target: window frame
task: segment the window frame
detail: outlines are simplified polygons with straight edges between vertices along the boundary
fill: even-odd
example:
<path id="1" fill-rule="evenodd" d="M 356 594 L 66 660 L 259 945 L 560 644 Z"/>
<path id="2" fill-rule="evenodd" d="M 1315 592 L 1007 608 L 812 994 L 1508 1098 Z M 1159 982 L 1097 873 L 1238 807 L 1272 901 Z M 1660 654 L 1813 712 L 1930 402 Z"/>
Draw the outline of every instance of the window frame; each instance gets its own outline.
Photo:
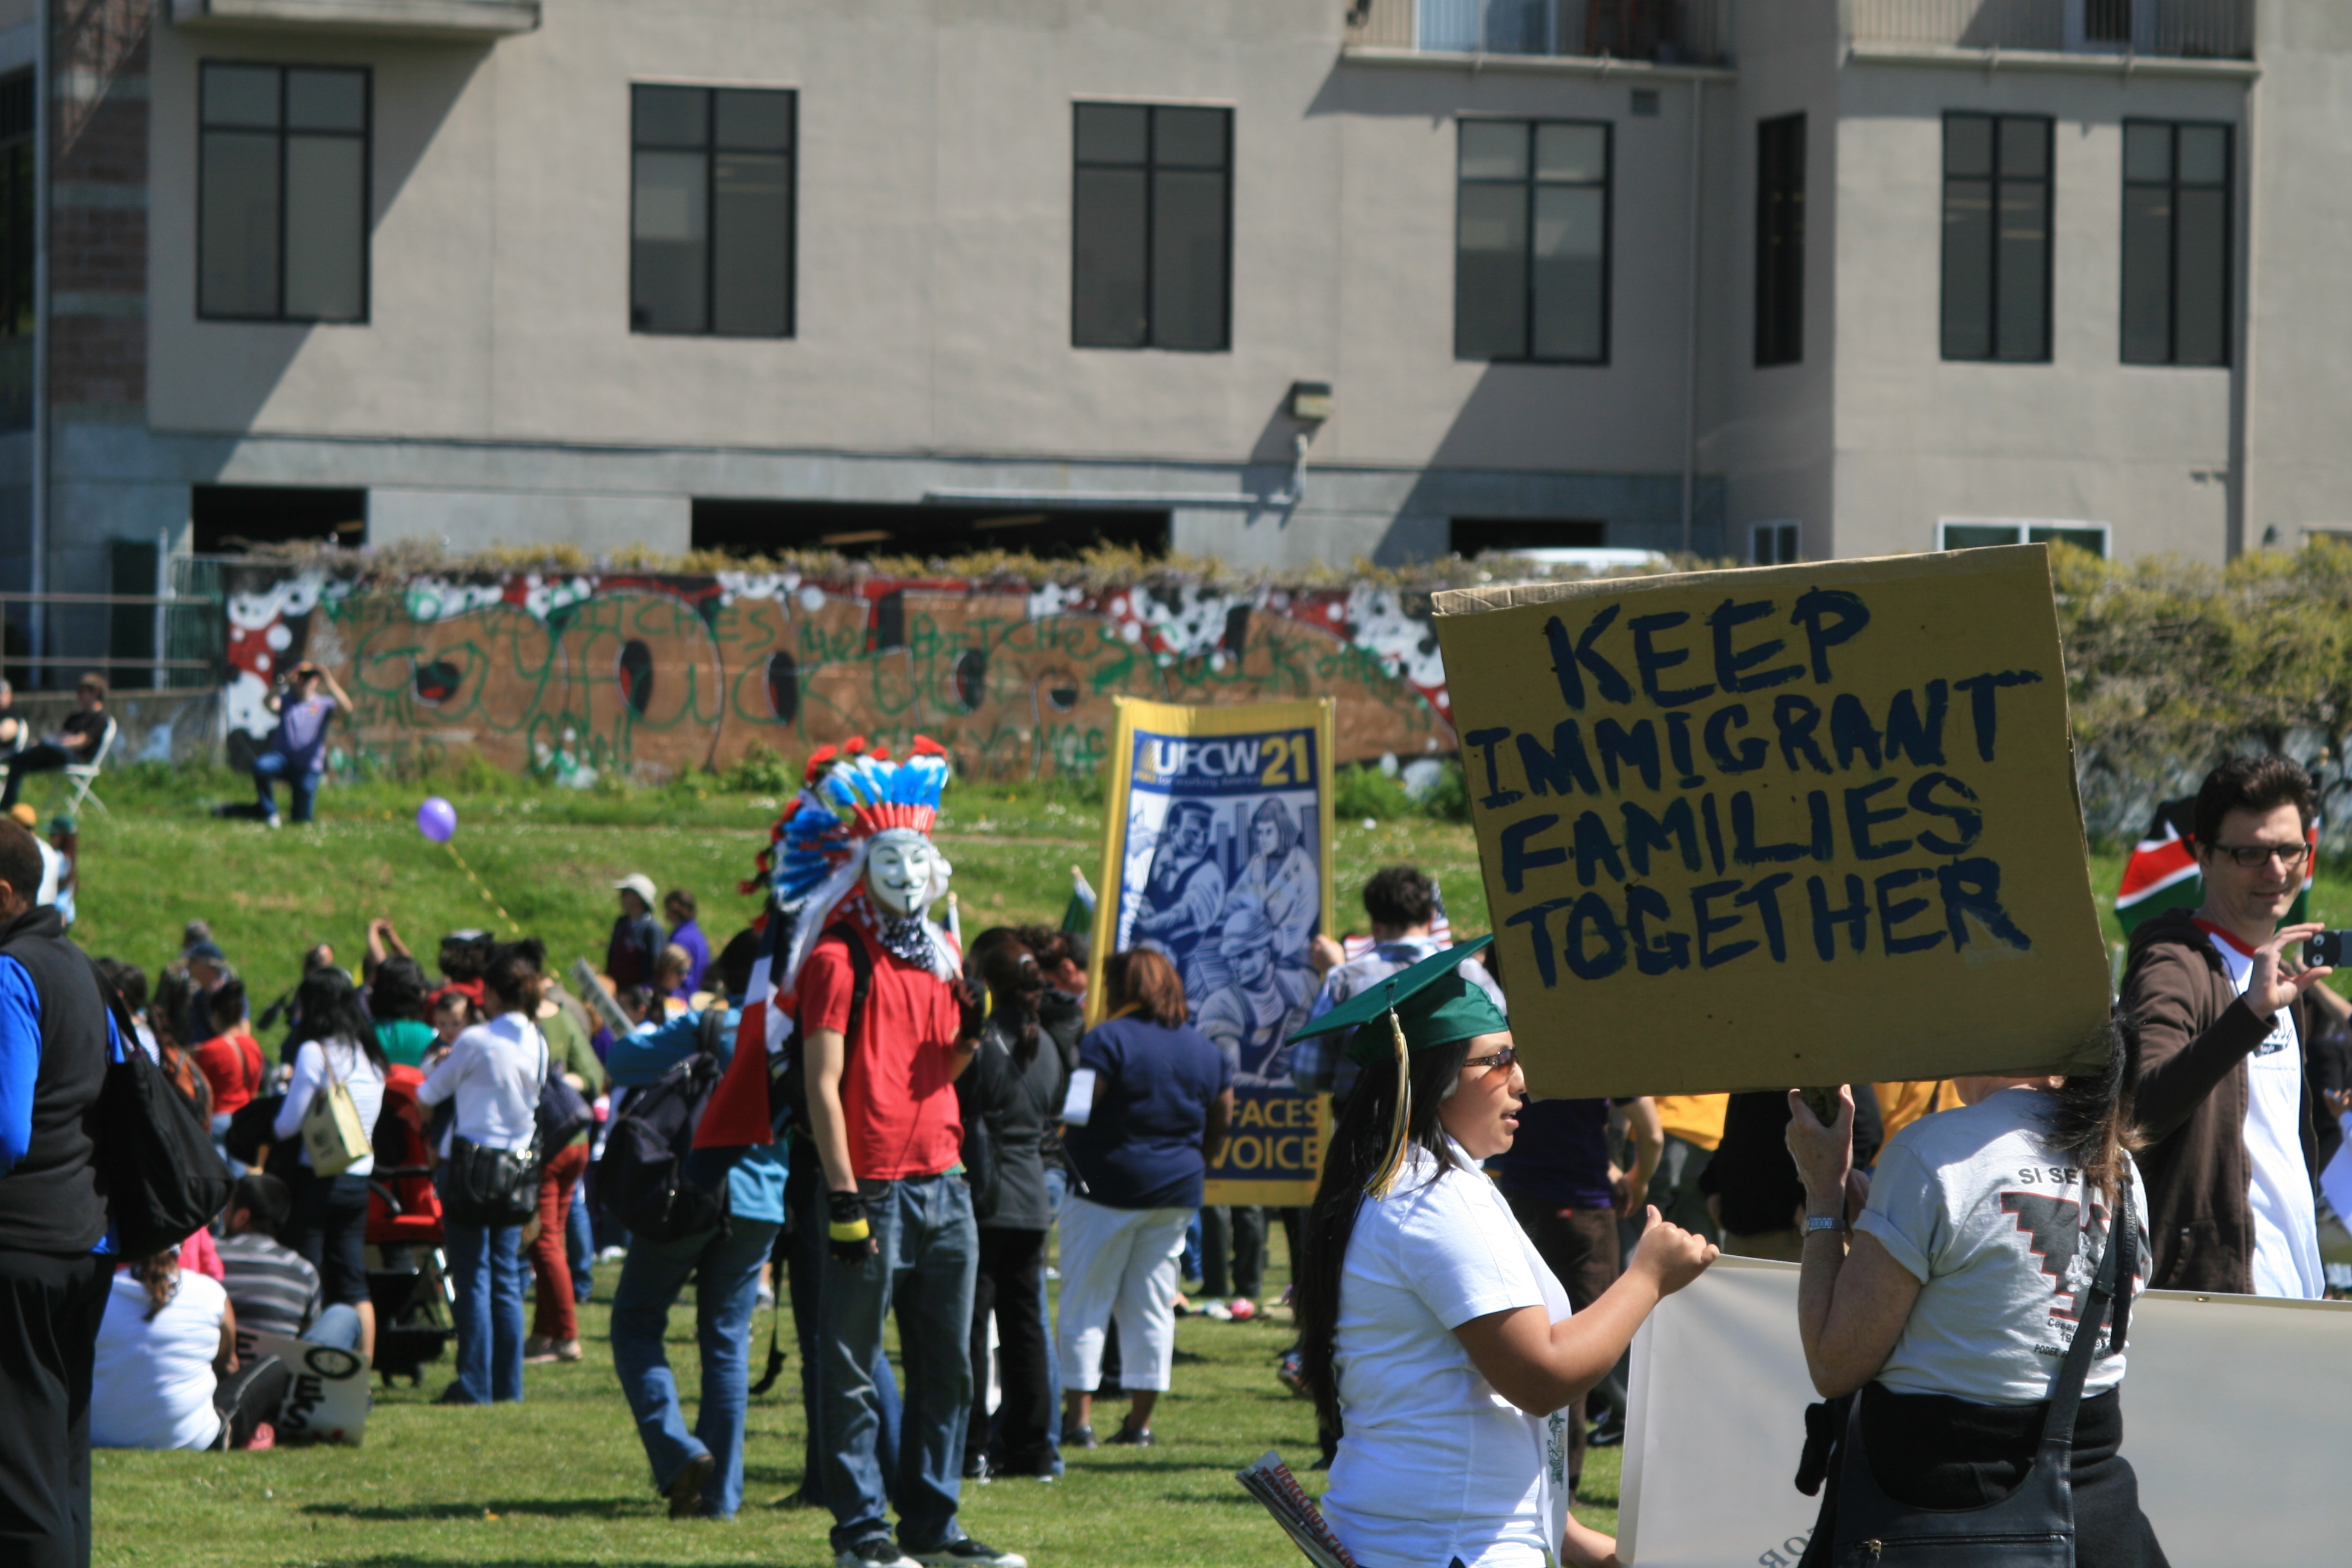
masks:
<path id="1" fill-rule="evenodd" d="M 1757 211 L 1754 305 L 1755 316 L 1754 367 L 1760 369 L 1803 363 L 1805 327 L 1805 199 L 1807 193 L 1809 139 L 1806 113 L 1802 110 L 1757 121 Z M 1793 242 L 1781 236 L 1785 247 L 1793 251 L 1793 266 L 1781 270 L 1773 270 L 1770 259 L 1774 247 L 1775 188 L 1767 182 L 1772 133 L 1794 127 Z"/>
<path id="2" fill-rule="evenodd" d="M 798 114 L 800 89 L 795 86 L 757 87 L 684 81 L 629 80 L 628 331 L 633 336 L 749 342 L 796 342 L 801 132 Z M 772 149 L 722 148 L 719 142 L 719 98 L 720 93 L 780 94 L 788 100 L 787 194 L 784 205 L 783 327 L 779 332 L 740 332 L 717 331 L 719 247 L 717 236 L 719 160 L 728 151 L 772 155 Z M 706 226 L 703 247 L 702 329 L 690 331 L 638 325 L 635 320 L 638 284 L 635 227 L 638 195 L 636 163 L 640 152 L 689 152 L 681 144 L 639 142 L 636 122 L 636 92 L 639 88 L 683 89 L 705 93 L 704 140 L 697 150 L 704 160 L 703 198 Z"/>
<path id="3" fill-rule="evenodd" d="M 2053 535 L 2096 533 L 2102 542 L 2097 552 L 2102 560 L 2113 560 L 2113 525 L 2107 522 L 2079 520 L 1944 517 L 1936 521 L 1934 548 L 1937 552 L 1957 549 L 1995 547 L 1990 545 L 1954 545 L 1948 542 L 1949 531 L 1958 528 L 2012 530 L 2014 537 L 2006 543 L 2051 542 Z"/>
<path id="4" fill-rule="evenodd" d="M 2054 363 L 2054 262 L 2057 241 L 2055 201 L 2057 183 L 2055 115 L 1984 110 L 1947 110 L 1941 117 L 1943 134 L 1938 149 L 1939 166 L 1937 223 L 1939 277 L 1937 331 L 1939 362 L 1948 363 L 2024 365 Z M 2043 205 L 2044 247 L 2039 284 L 2042 297 L 2042 342 L 2038 355 L 2007 359 L 1999 354 L 2001 312 L 1999 258 L 2001 188 L 2009 182 L 2027 183 L 2023 177 L 2005 177 L 2001 172 L 2000 126 L 2006 121 L 2030 121 L 2040 125 L 2044 142 Z M 1950 268 L 1945 264 L 1943 226 L 1953 178 L 1948 169 L 1950 129 L 1956 120 L 1980 120 L 1991 122 L 1994 133 L 1990 173 L 1986 175 L 1993 220 L 1989 227 L 1987 265 L 1990 308 L 1990 353 L 1982 355 L 1954 355 L 1944 340 L 1951 290 Z"/>
<path id="5" fill-rule="evenodd" d="M 1234 201 L 1237 180 L 1237 116 L 1234 105 L 1105 98 L 1071 99 L 1070 200 L 1069 347 L 1120 353 L 1231 353 L 1234 342 L 1234 257 L 1235 247 Z M 1222 332 L 1214 345 L 1170 345 L 1160 342 L 1156 304 L 1157 259 L 1159 116 L 1162 110 L 1215 112 L 1223 118 L 1223 257 L 1219 282 Z M 1079 338 L 1080 210 L 1080 171 L 1087 169 L 1134 170 L 1139 167 L 1144 176 L 1141 295 L 1144 322 L 1142 342 L 1130 343 L 1085 342 Z M 1083 160 L 1079 153 L 1078 119 L 1087 108 L 1140 109 L 1145 111 L 1145 150 L 1142 164 Z M 1171 164 L 1171 169 L 1198 172 L 1194 165 Z"/>
<path id="6" fill-rule="evenodd" d="M 1456 130 L 1455 210 L 1453 240 L 1456 296 L 1454 331 L 1454 357 L 1458 363 L 1607 367 L 1612 363 L 1613 340 L 1615 146 L 1613 120 L 1559 116 L 1531 116 L 1496 114 L 1457 114 Z M 1537 355 L 1532 351 L 1538 332 L 1534 251 L 1536 193 L 1547 184 L 1565 189 L 1591 189 L 1590 182 L 1540 181 L 1536 174 L 1535 140 L 1538 127 L 1567 126 L 1599 130 L 1602 132 L 1601 224 L 1599 353 L 1590 359 Z M 1514 356 L 1466 355 L 1462 351 L 1459 300 L 1463 192 L 1472 185 L 1519 185 L 1524 189 L 1528 247 L 1523 258 L 1526 289 L 1524 342 L 1528 353 Z M 1528 173 L 1523 180 L 1472 179 L 1462 174 L 1461 130 L 1469 123 L 1518 125 L 1528 137 Z"/>
<path id="7" fill-rule="evenodd" d="M 197 321 L 230 323 L 356 327 L 373 325 L 373 66 L 265 59 L 199 58 L 196 75 L 197 136 L 195 142 L 196 184 L 194 305 Z M 276 282 L 277 309 L 271 315 L 207 311 L 204 299 L 204 241 L 207 195 L 205 173 L 206 124 L 204 101 L 205 72 L 214 67 L 273 70 L 278 78 L 278 121 L 272 132 L 277 143 Z M 295 69 L 354 74 L 362 79 L 362 129 L 358 132 L 305 130 L 300 134 L 356 139 L 361 145 L 359 310 L 352 317 L 327 317 L 289 314 L 285 307 L 288 290 L 288 144 L 292 132 L 287 122 L 289 77 Z M 220 127 L 251 132 L 254 127 Z"/>
<path id="8" fill-rule="evenodd" d="M 2136 367 L 2223 370 L 2234 368 L 2238 206 L 2236 122 L 2221 121 L 2127 118 L 2122 121 L 2123 144 L 2118 196 L 2122 217 L 2127 219 L 2129 195 L 2134 187 L 2156 188 L 2153 182 L 2135 181 L 2130 176 L 2128 144 L 2133 127 L 2163 127 L 2170 135 L 2169 175 L 2163 187 L 2168 197 L 2166 357 L 2156 361 L 2127 357 L 2126 315 L 2129 297 L 2126 282 L 2131 264 L 2129 247 L 2119 243 L 2117 363 Z M 2185 129 L 2218 129 L 2224 137 L 2223 177 L 2220 185 L 2225 218 L 2221 238 L 2221 353 L 2216 361 L 2183 362 L 2179 356 L 2180 252 L 2180 194 L 2183 189 L 2210 190 L 2216 187 L 2202 183 L 2185 185 L 2180 177 L 2180 132 Z"/>
<path id="9" fill-rule="evenodd" d="M 1781 518 L 1753 521 L 1748 526 L 1748 563 L 1753 565 L 1773 565 L 1802 563 L 1806 559 L 1803 552 L 1803 529 L 1801 520 Z M 1794 552 L 1785 559 L 1779 558 L 1779 546 L 1785 541 L 1792 544 Z M 1773 543 L 1773 559 L 1767 559 L 1761 547 L 1768 539 Z"/>

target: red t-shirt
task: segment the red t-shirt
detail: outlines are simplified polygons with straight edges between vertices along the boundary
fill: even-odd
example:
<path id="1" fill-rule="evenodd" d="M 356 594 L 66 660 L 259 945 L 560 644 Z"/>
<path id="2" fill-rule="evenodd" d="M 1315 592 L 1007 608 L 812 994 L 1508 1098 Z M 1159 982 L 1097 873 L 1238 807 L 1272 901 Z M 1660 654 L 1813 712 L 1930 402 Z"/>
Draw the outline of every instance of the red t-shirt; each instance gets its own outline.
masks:
<path id="1" fill-rule="evenodd" d="M 872 958 L 872 975 L 855 1034 L 845 1041 L 845 1064 L 840 1093 L 853 1168 L 858 1179 L 895 1180 L 936 1174 L 951 1169 L 959 1161 L 962 1129 L 952 1078 L 961 1011 L 951 989 L 925 968 L 907 963 L 859 934 Z M 846 1032 L 856 976 L 850 957 L 840 938 L 820 940 L 802 969 L 795 992 L 801 1028 Z"/>
<path id="2" fill-rule="evenodd" d="M 263 1055 L 257 1041 L 241 1031 L 232 1031 L 197 1045 L 193 1051 L 194 1059 L 211 1088 L 214 1114 L 234 1113 L 250 1101 L 264 1075 Z"/>

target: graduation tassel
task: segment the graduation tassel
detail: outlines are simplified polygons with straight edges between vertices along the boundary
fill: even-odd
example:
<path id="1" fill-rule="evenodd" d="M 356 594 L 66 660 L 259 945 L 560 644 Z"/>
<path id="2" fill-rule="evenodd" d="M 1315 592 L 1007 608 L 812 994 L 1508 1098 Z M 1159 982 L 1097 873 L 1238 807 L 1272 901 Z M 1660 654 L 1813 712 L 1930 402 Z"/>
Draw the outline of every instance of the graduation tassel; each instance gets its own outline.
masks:
<path id="1" fill-rule="evenodd" d="M 1381 1163 L 1367 1187 L 1368 1194 L 1377 1199 L 1386 1196 L 1401 1173 L 1404 1158 L 1412 1111 L 1409 1052 L 1406 1039 L 1397 1013 L 1391 1007 L 1387 1016 L 1392 1037 L 1399 1076 L 1398 1096 L 1387 1148 Z"/>

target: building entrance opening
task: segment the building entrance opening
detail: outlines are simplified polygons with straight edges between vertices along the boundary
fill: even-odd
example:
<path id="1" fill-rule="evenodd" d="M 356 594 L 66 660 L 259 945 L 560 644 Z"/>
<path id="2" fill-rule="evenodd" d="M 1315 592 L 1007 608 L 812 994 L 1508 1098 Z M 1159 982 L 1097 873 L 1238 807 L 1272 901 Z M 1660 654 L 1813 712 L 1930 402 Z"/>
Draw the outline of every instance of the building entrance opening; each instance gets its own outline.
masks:
<path id="1" fill-rule="evenodd" d="M 330 542 L 350 547 L 365 542 L 367 493 L 365 489 L 295 487 L 197 485 L 192 491 L 193 551 L 199 555 L 242 553 L 256 545 L 297 542 Z"/>

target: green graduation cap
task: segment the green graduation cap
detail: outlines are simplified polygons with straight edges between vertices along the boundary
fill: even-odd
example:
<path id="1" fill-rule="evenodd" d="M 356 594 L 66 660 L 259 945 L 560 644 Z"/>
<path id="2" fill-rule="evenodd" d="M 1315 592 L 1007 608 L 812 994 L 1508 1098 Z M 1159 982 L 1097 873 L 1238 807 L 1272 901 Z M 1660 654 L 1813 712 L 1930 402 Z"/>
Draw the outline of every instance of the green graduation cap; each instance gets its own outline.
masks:
<path id="1" fill-rule="evenodd" d="M 1401 1171 L 1411 1115 L 1411 1076 L 1405 1066 L 1412 1054 L 1509 1029 L 1508 1020 L 1483 987 L 1464 979 L 1458 972 L 1463 962 L 1484 951 L 1494 940 L 1491 934 L 1451 946 L 1375 984 L 1292 1035 L 1292 1041 L 1353 1027 L 1358 1031 L 1349 1047 L 1349 1058 L 1366 1068 L 1380 1060 L 1385 1047 L 1393 1050 L 1398 1064 L 1400 1086 L 1386 1155 L 1366 1189 L 1375 1198 L 1385 1194 Z M 1390 1027 L 1385 1032 L 1366 1026 L 1386 1017 Z"/>
<path id="2" fill-rule="evenodd" d="M 1486 949 L 1495 940 L 1490 934 L 1455 944 L 1379 982 L 1304 1026 L 1290 1037 L 1292 1041 L 1369 1024 L 1393 1011 L 1408 1051 L 1418 1052 L 1483 1035 L 1508 1031 L 1508 1021 L 1484 988 L 1460 977 L 1459 964 Z M 1364 1030 L 1352 1042 L 1349 1055 L 1360 1065 L 1370 1065 L 1383 1054 L 1378 1031 Z"/>

